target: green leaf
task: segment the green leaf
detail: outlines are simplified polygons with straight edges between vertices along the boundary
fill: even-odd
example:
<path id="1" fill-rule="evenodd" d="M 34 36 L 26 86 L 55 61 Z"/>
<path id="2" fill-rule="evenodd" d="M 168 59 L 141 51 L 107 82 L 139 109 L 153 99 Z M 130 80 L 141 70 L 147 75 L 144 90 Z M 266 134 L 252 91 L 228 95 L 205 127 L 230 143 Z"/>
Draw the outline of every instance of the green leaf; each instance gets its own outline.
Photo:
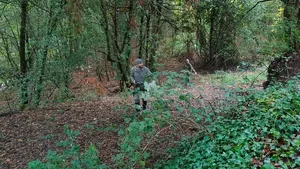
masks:
<path id="1" fill-rule="evenodd" d="M 275 167 L 273 165 L 269 164 L 265 164 L 260 168 L 263 169 L 275 169 Z"/>
<path id="2" fill-rule="evenodd" d="M 44 164 L 40 161 L 39 160 L 35 161 L 32 161 L 28 163 L 28 168 L 31 169 L 37 169 L 41 168 L 41 165 Z"/>
<path id="3" fill-rule="evenodd" d="M 184 101 L 186 97 L 184 96 L 186 95 L 180 95 L 179 98 L 180 100 Z"/>

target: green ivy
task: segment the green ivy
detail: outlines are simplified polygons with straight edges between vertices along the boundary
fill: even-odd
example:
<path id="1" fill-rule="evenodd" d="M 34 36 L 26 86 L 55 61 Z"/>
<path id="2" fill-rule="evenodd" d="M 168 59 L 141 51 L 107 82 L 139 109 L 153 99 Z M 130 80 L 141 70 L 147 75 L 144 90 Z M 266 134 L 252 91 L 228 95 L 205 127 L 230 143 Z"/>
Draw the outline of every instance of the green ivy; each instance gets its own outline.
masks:
<path id="1" fill-rule="evenodd" d="M 300 167 L 299 148 L 300 138 L 299 134 L 300 128 L 299 122 L 300 118 L 300 103 L 299 105 L 300 92 L 298 88 L 298 80 L 293 80 L 285 86 L 277 86 L 264 91 L 258 91 L 250 89 L 244 90 L 248 95 L 240 96 L 241 90 L 229 91 L 225 102 L 229 103 L 227 107 L 219 107 L 223 111 L 223 115 L 218 117 L 215 122 L 207 125 L 209 131 L 211 136 L 206 133 L 199 133 L 197 137 L 183 140 L 176 148 L 170 150 L 171 158 L 166 162 L 162 161 L 156 164 L 156 168 L 163 168 L 167 169 L 172 168 L 235 168 L 260 168 L 264 169 L 281 167 L 282 168 L 295 168 Z"/>

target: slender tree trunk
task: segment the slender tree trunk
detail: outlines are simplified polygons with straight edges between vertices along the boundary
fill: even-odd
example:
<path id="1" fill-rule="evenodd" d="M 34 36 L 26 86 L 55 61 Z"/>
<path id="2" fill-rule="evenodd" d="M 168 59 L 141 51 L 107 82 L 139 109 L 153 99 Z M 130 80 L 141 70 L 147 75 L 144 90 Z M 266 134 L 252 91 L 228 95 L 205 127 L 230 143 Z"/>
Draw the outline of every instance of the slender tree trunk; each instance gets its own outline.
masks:
<path id="1" fill-rule="evenodd" d="M 53 6 L 51 6 L 49 15 L 48 28 L 47 33 L 45 37 L 46 44 L 45 45 L 43 48 L 43 49 L 40 60 L 38 64 L 39 65 L 38 68 L 39 69 L 38 78 L 36 85 L 36 89 L 35 93 L 34 104 L 36 106 L 38 106 L 40 102 L 41 93 L 43 88 L 43 79 L 45 74 L 46 62 L 48 56 L 49 42 L 54 31 L 57 25 L 58 19 L 61 14 L 61 12 L 54 12 Z M 59 11 L 62 9 L 58 9 Z"/>
<path id="2" fill-rule="evenodd" d="M 21 20 L 20 37 L 20 49 L 19 53 L 20 57 L 20 70 L 23 76 L 24 75 L 26 74 L 27 63 L 26 65 L 26 30 L 27 12 L 28 0 L 22 0 L 21 3 Z"/>
<path id="3" fill-rule="evenodd" d="M 140 28 L 139 35 L 139 52 L 138 57 L 142 57 L 143 53 L 144 37 L 143 39 L 144 35 L 143 37 L 144 33 L 143 35 L 144 23 L 144 15 L 142 15 L 140 19 L 140 26 L 139 30 Z"/>
<path id="4" fill-rule="evenodd" d="M 149 64 L 148 64 L 150 69 L 153 71 L 155 71 L 155 65 L 154 67 L 155 62 L 155 59 L 159 45 L 161 30 L 161 20 L 162 12 L 163 0 L 156 0 L 155 7 L 155 21 L 152 25 L 152 36 L 153 36 L 152 40 L 152 44 L 150 52 Z"/>
<path id="5" fill-rule="evenodd" d="M 10 65 L 14 70 L 19 71 L 18 65 L 16 64 L 11 55 L 10 48 L 10 44 L 8 40 L 4 35 L 3 32 L 0 32 L 2 41 L 3 41 L 4 49 L 5 49 L 6 57 Z"/>
<path id="6" fill-rule="evenodd" d="M 110 80 L 109 73 L 108 61 L 106 57 L 104 60 L 105 64 L 105 75 L 106 73 L 107 82 L 111 81 Z"/>
<path id="7" fill-rule="evenodd" d="M 209 59 L 210 61 L 214 61 L 213 56 L 214 58 L 214 50 L 213 43 L 214 27 L 214 21 L 215 17 L 214 19 L 215 15 L 214 17 L 215 13 L 215 7 L 212 7 L 210 17 L 210 30 L 209 45 Z"/>
<path id="8" fill-rule="evenodd" d="M 148 67 L 149 57 L 149 49 L 150 33 L 150 23 L 151 17 L 150 13 L 147 13 L 146 16 L 146 36 L 145 40 L 146 38 L 145 51 L 145 63 Z"/>
<path id="9" fill-rule="evenodd" d="M 199 50 L 199 56 L 207 56 L 206 50 L 206 46 L 207 42 L 206 41 L 206 37 L 203 24 L 202 22 L 202 18 L 197 19 L 197 17 L 201 16 L 201 13 L 197 13 L 197 15 L 195 16 L 197 23 L 198 26 L 197 27 L 196 37 L 199 44 L 200 45 Z"/>
<path id="10" fill-rule="evenodd" d="M 117 4 L 115 0 L 114 9 L 113 15 L 114 35 L 114 49 L 115 47 L 114 51 L 115 49 L 117 54 L 118 52 L 117 56 L 122 53 L 122 49 L 121 51 L 118 41 L 119 42 L 118 26 L 118 19 L 117 12 L 118 8 L 117 10 Z"/>
<path id="11" fill-rule="evenodd" d="M 21 84 L 21 97 L 22 107 L 28 104 L 28 95 L 27 86 L 26 75 L 27 71 L 26 54 L 26 24 L 28 13 L 27 9 L 28 5 L 28 0 L 22 0 L 21 3 L 21 19 L 20 38 L 20 48 L 19 52 L 20 64 L 20 69 L 22 81 Z"/>
<path id="12" fill-rule="evenodd" d="M 100 2 L 102 15 L 104 20 L 103 24 L 101 25 L 104 27 L 104 31 L 106 40 L 107 54 L 107 60 L 111 62 L 115 62 L 114 61 L 111 54 L 111 41 L 109 33 L 109 26 L 108 19 L 106 11 L 107 11 L 105 7 L 104 2 L 101 0 Z"/>
<path id="13" fill-rule="evenodd" d="M 117 69 L 120 76 L 120 87 L 122 91 L 125 88 L 129 81 L 128 80 L 130 62 L 131 50 L 132 30 L 132 22 L 134 18 L 133 11 L 134 13 L 135 1 L 133 0 L 129 0 L 129 7 L 127 2 L 124 7 L 125 11 L 119 11 L 118 6 L 118 1 L 113 1 L 111 7 L 112 5 L 111 12 L 111 18 L 109 18 L 107 13 L 109 4 L 106 4 L 106 1 L 100 1 L 102 15 L 103 19 L 101 22 L 101 26 L 103 27 L 106 38 L 107 54 L 107 60 L 111 62 L 116 64 Z M 125 28 L 122 30 L 119 29 L 123 28 L 119 25 L 124 21 L 119 19 L 119 15 L 123 15 L 124 12 L 129 15 Z M 109 19 L 112 19 L 112 25 L 109 25 Z"/>
<path id="14" fill-rule="evenodd" d="M 294 1 L 286 0 L 285 1 L 283 0 L 283 1 L 285 5 L 284 12 L 285 28 L 286 39 L 288 44 L 292 51 L 293 50 L 297 50 L 299 47 L 298 43 L 299 43 L 298 37 L 291 32 L 298 31 L 300 31 L 300 20 L 299 4 L 299 0 Z M 296 31 L 294 26 L 293 28 L 293 25 L 297 25 Z"/>
<path id="15" fill-rule="evenodd" d="M 29 33 L 27 30 L 26 36 L 27 52 L 27 57 L 26 61 L 27 67 L 27 71 L 30 71 L 30 69 L 32 65 L 33 55 L 32 53 L 34 52 L 32 47 L 31 47 L 29 42 L 30 40 Z M 31 24 L 28 24 L 28 27 L 30 31 L 30 27 L 29 25 Z"/>
<path id="16" fill-rule="evenodd" d="M 128 75 L 130 71 L 130 67 L 129 69 L 130 64 L 129 64 L 131 52 L 132 51 L 130 43 L 132 37 L 131 32 L 131 31 L 133 28 L 131 24 L 131 22 L 134 16 L 134 14 L 135 0 L 130 0 L 129 5 L 129 10 L 128 14 L 129 16 L 128 20 L 124 37 L 122 46 L 122 50 L 124 57 L 119 56 L 118 62 L 121 73 L 121 83 L 122 85 L 120 86 L 122 91 L 126 88 L 125 87 L 130 85 L 130 83 L 128 79 Z M 121 61 L 123 62 L 120 62 Z"/>
<path id="17" fill-rule="evenodd" d="M 131 45 L 130 59 L 128 63 L 129 64 L 134 62 L 134 61 L 138 56 L 137 57 L 138 51 L 138 38 L 137 40 L 136 36 L 132 36 L 132 35 L 136 35 L 137 30 L 137 26 L 135 20 L 135 16 L 133 15 L 131 15 L 129 19 L 129 23 L 131 28 L 130 29 L 130 47 Z"/>

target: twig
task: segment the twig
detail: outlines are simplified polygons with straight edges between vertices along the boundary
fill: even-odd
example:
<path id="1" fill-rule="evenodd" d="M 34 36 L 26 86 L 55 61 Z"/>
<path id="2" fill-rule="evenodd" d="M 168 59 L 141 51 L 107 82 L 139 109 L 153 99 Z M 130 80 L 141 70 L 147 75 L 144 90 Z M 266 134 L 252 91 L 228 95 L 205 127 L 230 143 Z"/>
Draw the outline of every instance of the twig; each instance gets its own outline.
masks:
<path id="1" fill-rule="evenodd" d="M 85 74 L 78 84 L 73 88 L 76 89 L 80 87 L 78 86 L 80 86 L 82 81 L 87 77 L 88 77 L 87 74 Z"/>
<path id="2" fill-rule="evenodd" d="M 142 152 L 146 151 L 146 150 L 152 142 L 154 138 L 158 136 L 160 133 L 167 129 L 171 127 L 171 125 L 169 125 L 169 126 L 162 129 L 155 135 L 153 136 L 147 144 L 142 150 Z M 134 163 L 132 168 L 134 168 L 136 164 L 136 162 Z"/>
<path id="3" fill-rule="evenodd" d="M 5 94 L 5 99 L 7 103 L 8 109 L 9 107 L 10 112 L 12 112 L 12 108 L 11 108 L 9 100 L 7 96 Z"/>
<path id="4" fill-rule="evenodd" d="M 190 59 L 186 59 L 187 62 L 193 72 L 197 75 L 197 73 L 192 65 L 189 60 Z"/>
<path id="5" fill-rule="evenodd" d="M 186 123 L 184 124 L 188 125 L 192 127 L 196 127 L 194 128 L 200 129 L 200 128 L 204 129 L 205 132 L 209 135 L 211 139 L 213 139 L 213 135 L 212 134 L 205 125 L 202 125 L 194 121 L 192 118 L 183 116 L 184 117 L 175 117 L 175 120 L 182 121 L 184 122 L 182 123 L 187 122 L 188 122 L 188 121 L 192 123 L 194 124 L 191 124 Z"/>
<path id="6" fill-rule="evenodd" d="M 246 15 L 250 12 L 258 5 L 261 3 L 271 1 L 273 0 L 260 0 L 262 1 L 258 1 L 253 7 L 248 10 L 245 14 Z"/>
<path id="7" fill-rule="evenodd" d="M 170 128 L 171 126 L 170 124 L 169 126 L 162 129 L 158 132 L 157 133 L 157 134 L 153 136 L 147 144 L 143 149 L 142 152 L 143 152 L 147 149 L 154 139 L 156 137 L 162 132 L 165 130 Z"/>
<path id="8" fill-rule="evenodd" d="M 52 94 L 53 95 L 55 91 L 58 87 L 53 88 L 50 92 L 49 96 L 48 97 L 49 100 L 51 96 L 52 98 Z"/>
<path id="9" fill-rule="evenodd" d="M 103 85 L 105 89 L 106 88 L 109 92 L 113 93 L 115 92 L 109 89 L 111 88 L 106 87 L 108 86 Z"/>
<path id="10" fill-rule="evenodd" d="M 255 82 L 261 74 L 262 74 L 266 71 L 268 70 L 266 68 L 265 70 L 261 72 L 255 77 L 250 86 L 250 87 L 254 87 L 253 86 Z"/>
<path id="11" fill-rule="evenodd" d="M 252 7 L 246 12 L 244 13 L 238 21 L 239 22 L 241 22 L 247 15 L 249 13 L 261 3 L 265 2 L 274 1 L 272 0 L 263 0 L 259 1 Z"/>

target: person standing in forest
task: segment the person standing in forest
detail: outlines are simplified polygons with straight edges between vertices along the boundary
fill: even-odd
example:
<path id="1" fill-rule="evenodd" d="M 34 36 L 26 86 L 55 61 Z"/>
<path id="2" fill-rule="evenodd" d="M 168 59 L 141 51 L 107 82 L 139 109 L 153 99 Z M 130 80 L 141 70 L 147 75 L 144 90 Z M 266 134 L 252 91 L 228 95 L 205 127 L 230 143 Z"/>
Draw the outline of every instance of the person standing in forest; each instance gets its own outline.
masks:
<path id="1" fill-rule="evenodd" d="M 130 79 L 132 83 L 132 88 L 134 91 L 135 103 L 137 106 L 137 111 L 141 110 L 140 109 L 140 97 L 141 93 L 146 91 L 144 84 L 145 80 L 145 78 L 151 75 L 152 74 L 150 70 L 145 66 L 142 59 L 138 58 L 135 62 L 135 66 L 131 69 L 130 75 Z M 147 105 L 147 100 L 144 98 L 142 98 L 142 104 L 143 110 L 145 110 Z"/>

